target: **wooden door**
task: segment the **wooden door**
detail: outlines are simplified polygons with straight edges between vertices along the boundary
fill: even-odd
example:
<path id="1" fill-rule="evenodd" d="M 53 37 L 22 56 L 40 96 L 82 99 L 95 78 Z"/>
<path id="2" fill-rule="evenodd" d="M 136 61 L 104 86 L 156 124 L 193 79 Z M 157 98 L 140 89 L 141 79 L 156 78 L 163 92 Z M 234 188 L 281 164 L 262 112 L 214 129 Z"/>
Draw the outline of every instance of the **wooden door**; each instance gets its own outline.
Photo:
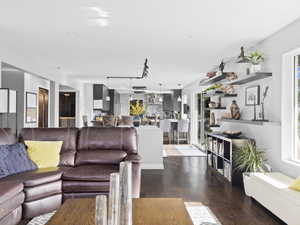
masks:
<path id="1" fill-rule="evenodd" d="M 39 88 L 39 109 L 38 107 L 39 112 L 38 127 L 43 128 L 47 128 L 48 126 L 48 102 L 49 96 L 48 91 L 47 89 Z"/>

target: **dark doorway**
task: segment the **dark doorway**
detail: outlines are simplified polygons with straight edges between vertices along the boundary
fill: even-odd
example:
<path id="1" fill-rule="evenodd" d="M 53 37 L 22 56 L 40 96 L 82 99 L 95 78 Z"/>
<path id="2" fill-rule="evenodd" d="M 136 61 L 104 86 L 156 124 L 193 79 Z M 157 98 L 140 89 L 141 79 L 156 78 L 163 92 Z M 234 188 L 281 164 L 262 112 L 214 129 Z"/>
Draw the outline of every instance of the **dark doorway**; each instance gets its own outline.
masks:
<path id="1" fill-rule="evenodd" d="M 62 127 L 75 127 L 76 107 L 76 93 L 74 92 L 60 92 L 59 97 L 59 126 Z"/>
<path id="2" fill-rule="evenodd" d="M 47 128 L 48 126 L 48 113 L 49 95 L 48 90 L 43 88 L 39 88 L 39 109 L 38 107 L 39 112 L 38 127 L 43 128 Z"/>

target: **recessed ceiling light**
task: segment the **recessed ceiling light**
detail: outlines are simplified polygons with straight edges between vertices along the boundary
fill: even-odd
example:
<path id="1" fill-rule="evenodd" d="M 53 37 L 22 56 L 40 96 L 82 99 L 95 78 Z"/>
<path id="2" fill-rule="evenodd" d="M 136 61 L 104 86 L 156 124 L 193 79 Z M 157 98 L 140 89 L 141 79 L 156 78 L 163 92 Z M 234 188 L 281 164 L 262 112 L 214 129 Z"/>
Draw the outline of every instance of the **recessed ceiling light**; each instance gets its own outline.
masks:
<path id="1" fill-rule="evenodd" d="M 109 12 L 108 12 L 104 10 L 100 7 L 96 6 L 91 6 L 89 7 L 82 7 L 82 9 L 88 11 L 88 25 L 91 26 L 100 26 L 104 27 L 109 25 L 109 23 L 108 19 L 110 16 Z"/>

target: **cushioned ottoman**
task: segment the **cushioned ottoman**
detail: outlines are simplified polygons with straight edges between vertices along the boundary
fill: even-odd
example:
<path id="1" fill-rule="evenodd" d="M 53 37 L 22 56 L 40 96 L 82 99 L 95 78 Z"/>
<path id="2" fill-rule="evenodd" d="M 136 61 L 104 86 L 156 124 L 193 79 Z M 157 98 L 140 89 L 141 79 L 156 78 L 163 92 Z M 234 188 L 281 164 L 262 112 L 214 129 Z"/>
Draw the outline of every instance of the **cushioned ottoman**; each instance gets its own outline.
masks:
<path id="1" fill-rule="evenodd" d="M 22 208 L 21 206 L 24 200 L 23 185 L 22 183 L 10 181 L 6 182 L 1 181 L 0 186 L 1 186 L 0 193 L 0 224 L 3 225 L 15 225 L 19 223 L 21 219 L 22 213 Z"/>

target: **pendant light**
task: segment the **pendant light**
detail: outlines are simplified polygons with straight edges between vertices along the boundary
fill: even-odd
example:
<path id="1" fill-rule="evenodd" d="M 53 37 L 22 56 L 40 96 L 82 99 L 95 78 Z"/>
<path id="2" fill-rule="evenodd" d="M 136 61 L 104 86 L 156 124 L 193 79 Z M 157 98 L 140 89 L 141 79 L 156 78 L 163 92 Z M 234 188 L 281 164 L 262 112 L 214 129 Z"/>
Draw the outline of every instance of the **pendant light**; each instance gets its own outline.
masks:
<path id="1" fill-rule="evenodd" d="M 129 84 L 130 94 L 129 101 L 132 101 L 133 99 L 131 91 L 132 91 L 132 80 L 131 78 Z"/>
<path id="2" fill-rule="evenodd" d="M 177 102 L 182 102 L 182 99 L 180 94 L 177 99 Z M 180 90 L 181 88 L 180 89 L 181 85 L 181 84 L 178 84 L 179 88 Z"/>
<path id="3" fill-rule="evenodd" d="M 107 102 L 110 102 L 111 98 L 110 100 L 109 92 L 108 94 L 105 99 L 106 99 Z M 107 78 L 107 86 L 109 90 L 109 78 Z"/>
<path id="4" fill-rule="evenodd" d="M 159 102 L 163 102 L 163 99 L 161 93 L 159 97 Z M 162 91 L 162 83 L 159 83 L 160 89 L 160 94 Z"/>

